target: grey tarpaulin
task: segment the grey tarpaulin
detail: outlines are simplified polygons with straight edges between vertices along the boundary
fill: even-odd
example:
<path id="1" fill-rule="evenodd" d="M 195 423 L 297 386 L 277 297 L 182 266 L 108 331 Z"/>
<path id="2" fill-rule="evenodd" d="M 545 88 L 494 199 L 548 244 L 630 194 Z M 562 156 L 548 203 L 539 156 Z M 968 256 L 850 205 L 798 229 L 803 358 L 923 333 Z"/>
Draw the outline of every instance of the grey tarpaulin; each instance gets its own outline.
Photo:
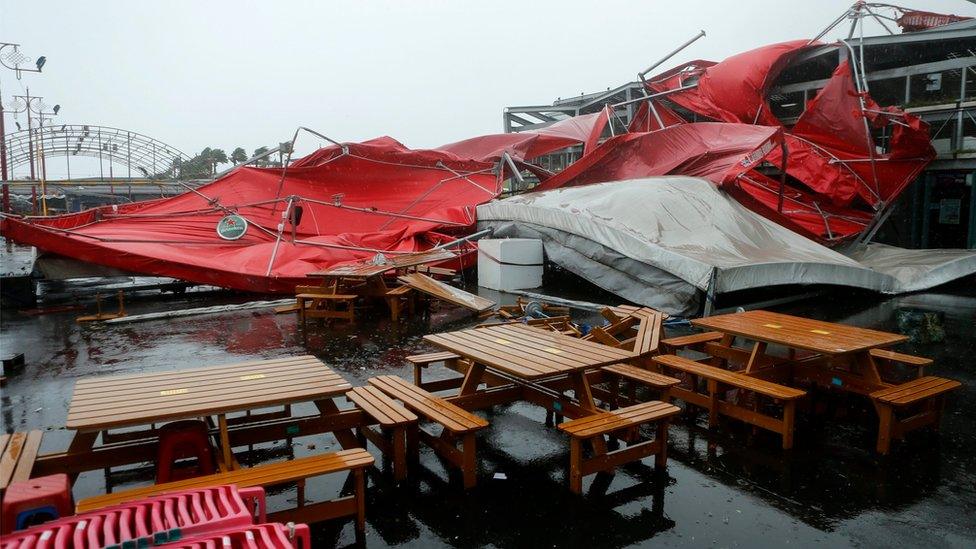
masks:
<path id="1" fill-rule="evenodd" d="M 976 272 L 976 252 L 963 250 L 906 250 L 875 244 L 842 253 L 820 245 L 746 209 L 702 178 L 667 176 L 581 186 L 526 194 L 478 206 L 479 228 L 494 228 L 496 237 L 542 238 L 549 260 L 630 301 L 677 314 L 690 314 L 698 310 L 700 294 L 708 290 L 713 271 L 716 294 L 758 287 L 791 284 L 834 284 L 894 293 L 923 289 Z"/>

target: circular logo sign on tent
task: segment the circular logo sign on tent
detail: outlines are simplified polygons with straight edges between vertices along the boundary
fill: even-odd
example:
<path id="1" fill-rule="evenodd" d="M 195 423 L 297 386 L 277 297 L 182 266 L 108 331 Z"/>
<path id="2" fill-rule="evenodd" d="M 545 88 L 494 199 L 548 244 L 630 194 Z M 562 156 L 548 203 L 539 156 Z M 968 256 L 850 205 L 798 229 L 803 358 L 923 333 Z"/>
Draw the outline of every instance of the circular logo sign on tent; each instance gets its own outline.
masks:
<path id="1" fill-rule="evenodd" d="M 248 225 L 246 220 L 240 216 L 231 214 L 224 217 L 217 223 L 216 231 L 219 237 L 225 240 L 231 241 L 239 239 L 245 235 Z"/>

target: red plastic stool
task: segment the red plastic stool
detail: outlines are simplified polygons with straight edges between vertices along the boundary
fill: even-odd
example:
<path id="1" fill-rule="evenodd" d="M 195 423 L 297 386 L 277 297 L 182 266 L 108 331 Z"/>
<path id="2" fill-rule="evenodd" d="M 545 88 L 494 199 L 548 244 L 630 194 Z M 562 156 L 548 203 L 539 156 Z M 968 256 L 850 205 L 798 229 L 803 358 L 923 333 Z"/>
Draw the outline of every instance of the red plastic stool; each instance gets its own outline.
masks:
<path id="1" fill-rule="evenodd" d="M 65 474 L 55 474 L 9 484 L 3 497 L 2 510 L 2 533 L 5 534 L 47 521 L 72 515 L 74 508 L 69 477 Z"/>
<path id="2" fill-rule="evenodd" d="M 210 444 L 208 429 L 205 422 L 198 420 L 184 420 L 166 424 L 159 430 L 159 445 L 156 462 L 156 484 L 211 474 L 215 473 L 214 451 Z M 194 457 L 198 460 L 196 467 L 174 467 L 176 461 Z"/>

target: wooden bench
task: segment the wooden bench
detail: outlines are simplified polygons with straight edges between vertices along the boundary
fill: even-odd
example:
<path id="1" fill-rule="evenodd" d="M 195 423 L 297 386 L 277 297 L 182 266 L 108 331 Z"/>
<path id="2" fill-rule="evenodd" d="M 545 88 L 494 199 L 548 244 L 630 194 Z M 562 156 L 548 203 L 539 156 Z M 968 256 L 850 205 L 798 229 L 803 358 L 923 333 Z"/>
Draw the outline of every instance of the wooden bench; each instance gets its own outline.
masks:
<path id="1" fill-rule="evenodd" d="M 385 298 L 391 312 L 391 318 L 394 322 L 398 321 L 403 310 L 406 309 L 410 315 L 413 315 L 415 308 L 415 299 L 414 290 L 411 286 L 405 285 L 401 285 L 386 292 Z"/>
<path id="2" fill-rule="evenodd" d="M 18 432 L 0 435 L 0 495 L 4 492 L 10 483 L 29 480 L 37 457 L 43 435 L 41 430 L 33 430 L 28 432 Z"/>
<path id="3" fill-rule="evenodd" d="M 700 351 L 705 343 L 723 340 L 724 334 L 720 332 L 704 332 L 690 335 L 664 339 L 660 341 L 661 352 L 667 354 L 673 354 L 679 350 L 688 348 Z"/>
<path id="4" fill-rule="evenodd" d="M 649 308 L 642 308 L 635 312 L 634 315 L 640 317 L 640 322 L 633 346 L 634 353 L 639 356 L 645 356 L 657 353 L 663 334 L 663 324 L 666 314 Z"/>
<path id="5" fill-rule="evenodd" d="M 719 413 L 782 435 L 782 449 L 792 449 L 796 400 L 806 395 L 805 391 L 792 388 L 761 379 L 696 362 L 692 360 L 674 355 L 660 355 L 651 359 L 667 372 L 675 371 L 691 375 L 691 388 L 686 388 L 679 385 L 671 388 L 671 395 L 690 404 L 705 408 L 709 411 L 709 427 L 716 426 Z M 758 397 L 750 409 L 720 398 L 725 391 L 723 387 L 731 387 L 753 392 L 757 396 L 767 397 L 782 403 L 783 409 L 782 418 L 777 418 L 759 412 Z M 698 392 L 698 378 L 706 380 L 706 395 Z"/>
<path id="6" fill-rule="evenodd" d="M 364 469 L 374 464 L 374 458 L 365 449 L 352 449 L 280 462 L 150 486 L 84 499 L 77 503 L 76 512 L 81 513 L 169 492 L 219 485 L 233 484 L 239 487 L 270 486 L 292 483 L 298 483 L 298 508 L 268 515 L 268 522 L 311 522 L 355 515 L 357 538 L 362 539 L 365 527 L 365 488 Z M 305 505 L 304 498 L 304 479 L 322 475 L 349 471 L 354 481 L 354 494 L 329 501 Z"/>
<path id="7" fill-rule="evenodd" d="M 910 366 L 916 367 L 916 377 L 923 377 L 925 374 L 925 368 L 929 366 L 933 363 L 932 359 L 900 353 L 884 349 L 874 348 L 869 351 L 871 358 L 891 363 L 898 363 Z"/>
<path id="8" fill-rule="evenodd" d="M 658 400 L 669 403 L 670 397 L 670 389 L 681 382 L 677 379 L 636 366 L 624 363 L 619 363 L 603 367 L 602 372 L 610 375 L 610 405 L 616 408 L 619 392 L 619 380 L 627 380 L 630 386 L 629 397 L 631 403 L 636 402 L 636 385 L 642 385 L 658 391 Z"/>
<path id="9" fill-rule="evenodd" d="M 582 490 L 582 480 L 584 476 L 603 471 L 611 471 L 617 466 L 639 460 L 650 455 L 655 455 L 655 467 L 661 471 L 666 467 L 667 455 L 667 434 L 669 420 L 681 410 L 677 407 L 663 402 L 651 401 L 608 412 L 601 412 L 560 424 L 558 428 L 571 436 L 569 481 L 570 491 L 579 494 Z M 617 432 L 630 430 L 651 423 L 656 423 L 656 435 L 654 439 L 636 443 L 621 449 L 604 453 L 605 442 L 603 437 Z M 593 449 L 594 455 L 588 459 L 583 457 L 583 442 L 589 442 Z"/>
<path id="10" fill-rule="evenodd" d="M 482 418 L 418 387 L 398 377 L 389 374 L 368 379 L 369 384 L 400 401 L 409 409 L 428 420 L 441 424 L 444 429 L 438 437 L 421 428 L 417 430 L 420 437 L 441 457 L 462 471 L 464 488 L 472 488 L 476 483 L 476 432 L 488 426 L 488 422 Z M 411 447 L 417 447 L 413 442 L 407 441 Z"/>
<path id="11" fill-rule="evenodd" d="M 391 459 L 394 479 L 399 482 L 407 477 L 407 455 L 415 455 L 415 451 L 407 451 L 407 440 L 416 441 L 417 416 L 373 386 L 362 386 L 354 388 L 346 394 L 347 399 L 361 409 L 378 423 L 379 433 L 368 426 L 358 427 L 358 431 L 361 445 L 366 448 L 366 439 L 372 442 L 387 456 Z"/>
<path id="12" fill-rule="evenodd" d="M 358 296 L 350 294 L 332 294 L 300 293 L 295 295 L 301 322 L 304 324 L 308 318 L 344 319 L 355 322 L 355 302 Z"/>
<path id="13" fill-rule="evenodd" d="M 422 374 L 424 369 L 428 368 L 431 364 L 444 362 L 444 366 L 457 371 L 456 363 L 462 358 L 459 355 L 445 351 L 406 356 L 406 360 L 412 364 L 414 373 L 414 385 L 429 390 L 441 390 L 425 386 L 422 380 Z"/>
<path id="14" fill-rule="evenodd" d="M 946 394 L 961 387 L 961 382 L 934 376 L 926 376 L 911 381 L 876 391 L 869 394 L 879 415 L 879 432 L 877 442 L 877 451 L 884 456 L 889 453 L 892 438 L 902 439 L 907 432 L 932 424 L 937 431 L 941 418 Z M 906 413 L 911 413 L 908 417 L 898 418 Z"/>

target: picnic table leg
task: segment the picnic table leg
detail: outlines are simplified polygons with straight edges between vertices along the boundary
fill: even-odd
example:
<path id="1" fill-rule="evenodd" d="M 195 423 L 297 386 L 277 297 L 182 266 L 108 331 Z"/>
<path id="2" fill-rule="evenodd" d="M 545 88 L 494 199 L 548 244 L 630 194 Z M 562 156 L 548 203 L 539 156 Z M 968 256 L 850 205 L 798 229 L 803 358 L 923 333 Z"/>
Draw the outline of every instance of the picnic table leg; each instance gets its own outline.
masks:
<path id="1" fill-rule="evenodd" d="M 862 377 L 868 382 L 879 388 L 883 388 L 885 385 L 881 378 L 875 361 L 867 351 L 856 355 L 855 360 L 860 368 Z"/>
<path id="2" fill-rule="evenodd" d="M 365 448 L 365 446 L 360 446 L 358 439 L 351 429 L 340 429 L 332 432 L 343 449 Z M 314 402 L 321 415 L 329 415 L 339 413 L 340 411 L 332 399 L 322 399 Z"/>
<path id="3" fill-rule="evenodd" d="M 580 371 L 576 371 L 569 374 L 576 398 L 580 403 L 581 407 L 590 412 L 595 413 L 602 411 L 596 406 L 588 380 L 585 372 Z M 607 447 L 603 435 L 590 439 L 595 455 L 599 456 L 607 453 Z"/>
<path id="4" fill-rule="evenodd" d="M 707 388 L 709 395 L 709 417 L 708 424 L 709 428 L 717 426 L 718 422 L 719 406 L 719 393 L 718 384 L 715 380 L 709 379 L 707 381 Z"/>
<path id="5" fill-rule="evenodd" d="M 355 479 L 356 519 L 355 534 L 358 542 L 363 542 L 365 539 L 365 476 L 363 468 L 357 467 L 353 472 Z"/>
<path id="6" fill-rule="evenodd" d="M 655 471 L 662 472 L 666 468 L 667 460 L 667 450 L 668 430 L 669 422 L 666 420 L 659 420 L 657 424 L 656 440 L 660 442 L 660 449 L 655 457 Z"/>
<path id="7" fill-rule="evenodd" d="M 894 424 L 894 420 L 893 407 L 881 404 L 876 404 L 876 409 L 879 415 L 879 429 L 876 448 L 878 453 L 885 456 L 889 453 Z"/>
<path id="8" fill-rule="evenodd" d="M 80 454 L 91 452 L 100 433 L 99 431 L 85 432 L 75 431 L 67 451 L 69 455 Z M 73 484 L 78 477 L 78 473 L 73 473 L 68 476 Z M 109 469 L 105 469 L 107 481 Z"/>
<path id="9" fill-rule="evenodd" d="M 745 368 L 745 373 L 748 374 L 753 373 L 757 368 L 759 360 L 765 353 L 767 347 L 767 343 L 759 341 L 757 341 L 754 345 L 748 361 Z"/>
<path id="10" fill-rule="evenodd" d="M 223 465 L 222 469 L 228 471 L 235 469 L 234 464 L 234 459 L 232 454 L 232 450 L 229 439 L 229 434 L 227 420 L 225 414 L 218 414 L 218 421 L 219 435 L 222 452 L 222 461 Z"/>
<path id="11" fill-rule="evenodd" d="M 459 396 L 462 396 L 472 394 L 476 392 L 482 380 L 483 375 L 485 371 L 485 366 L 476 362 L 472 362 L 466 373 L 459 391 Z"/>
<path id="12" fill-rule="evenodd" d="M 582 444 L 580 438 L 572 437 L 570 443 L 570 461 L 569 484 L 570 490 L 574 493 L 579 494 L 582 490 Z"/>
<path id="13" fill-rule="evenodd" d="M 576 372 L 569 373 L 576 398 L 584 409 L 593 412 L 599 411 L 595 403 L 589 383 L 584 372 Z"/>
<path id="14" fill-rule="evenodd" d="M 795 409 L 796 404 L 796 400 L 791 400 L 784 403 L 783 416 L 783 421 L 782 446 L 785 451 L 793 448 L 794 435 Z"/>
<path id="15" fill-rule="evenodd" d="M 474 433 L 468 433 L 463 436 L 461 444 L 463 466 L 462 467 L 463 483 L 465 489 L 473 488 L 476 484 L 477 479 L 476 450 L 476 438 Z"/>
<path id="16" fill-rule="evenodd" d="M 730 334 L 725 334 L 722 338 L 719 343 L 720 346 L 730 348 L 734 340 L 734 336 Z M 725 358 L 717 357 L 713 357 L 710 361 L 710 365 L 716 367 L 720 367 L 724 368 L 726 364 Z"/>

